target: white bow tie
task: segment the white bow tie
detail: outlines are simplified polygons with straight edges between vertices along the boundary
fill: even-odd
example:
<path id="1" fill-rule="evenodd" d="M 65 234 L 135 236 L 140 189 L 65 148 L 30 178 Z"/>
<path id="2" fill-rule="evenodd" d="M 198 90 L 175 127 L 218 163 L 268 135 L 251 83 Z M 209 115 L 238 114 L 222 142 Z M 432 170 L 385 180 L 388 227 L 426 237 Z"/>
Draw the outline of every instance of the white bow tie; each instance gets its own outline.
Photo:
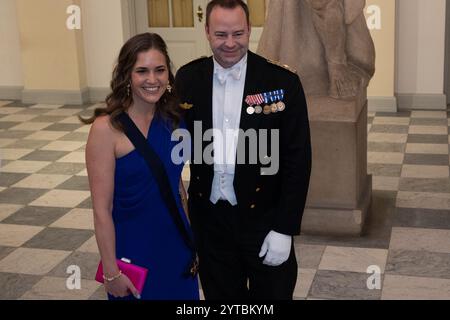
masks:
<path id="1" fill-rule="evenodd" d="M 235 80 L 239 80 L 241 76 L 241 66 L 238 66 L 236 65 L 231 68 L 227 69 L 222 68 L 218 68 L 216 71 L 217 77 L 219 81 L 222 85 L 226 82 L 228 75 L 231 75 Z"/>

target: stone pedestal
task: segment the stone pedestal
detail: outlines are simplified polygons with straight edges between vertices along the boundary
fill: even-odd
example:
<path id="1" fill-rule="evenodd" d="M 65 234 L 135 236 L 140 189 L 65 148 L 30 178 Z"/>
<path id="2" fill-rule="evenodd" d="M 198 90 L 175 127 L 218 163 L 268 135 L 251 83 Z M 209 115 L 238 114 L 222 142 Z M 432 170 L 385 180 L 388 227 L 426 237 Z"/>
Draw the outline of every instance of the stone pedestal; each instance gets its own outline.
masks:
<path id="1" fill-rule="evenodd" d="M 370 207 L 372 191 L 372 181 L 371 176 L 367 174 L 367 100 L 366 91 L 354 100 L 339 100 L 328 97 L 307 97 L 312 143 L 312 166 L 311 179 L 307 201 L 302 223 L 302 234 L 339 235 L 360 235 Z"/>

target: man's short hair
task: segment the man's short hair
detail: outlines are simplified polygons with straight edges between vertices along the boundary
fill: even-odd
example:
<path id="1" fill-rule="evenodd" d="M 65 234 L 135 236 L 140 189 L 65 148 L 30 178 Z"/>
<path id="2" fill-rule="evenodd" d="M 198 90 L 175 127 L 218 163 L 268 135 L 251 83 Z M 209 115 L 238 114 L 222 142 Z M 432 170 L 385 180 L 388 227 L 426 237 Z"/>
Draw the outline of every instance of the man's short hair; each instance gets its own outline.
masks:
<path id="1" fill-rule="evenodd" d="M 245 13 L 248 27 L 250 27 L 249 9 L 246 3 L 241 0 L 213 0 L 208 3 L 206 10 L 206 26 L 209 27 L 209 19 L 213 8 L 217 6 L 228 9 L 233 9 L 240 6 L 244 11 Z"/>

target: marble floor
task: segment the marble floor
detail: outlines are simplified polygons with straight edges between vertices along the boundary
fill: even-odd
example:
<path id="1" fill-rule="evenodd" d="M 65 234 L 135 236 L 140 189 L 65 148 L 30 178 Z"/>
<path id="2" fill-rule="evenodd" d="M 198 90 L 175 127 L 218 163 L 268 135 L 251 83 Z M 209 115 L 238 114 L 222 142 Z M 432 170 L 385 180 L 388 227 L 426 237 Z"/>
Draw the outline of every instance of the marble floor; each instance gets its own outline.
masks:
<path id="1" fill-rule="evenodd" d="M 298 281 L 295 291 L 295 299 L 450 299 L 450 240 L 449 113 L 445 111 L 413 111 L 395 113 L 370 113 L 368 119 L 368 172 L 373 175 L 373 197 L 371 211 L 363 237 L 343 238 L 308 236 L 302 235 L 296 238 L 296 252 L 299 264 Z M 76 106 L 66 105 L 25 105 L 15 101 L 0 101 L 0 288 L 0 299 L 105 299 L 104 289 L 93 280 L 99 258 L 93 231 L 92 208 L 84 161 L 84 149 L 89 127 L 79 123 L 77 115 L 88 116 L 97 105 Z M 81 286 L 72 290 L 68 288 L 68 267 L 76 265 L 81 272 Z M 183 171 L 184 179 L 188 179 L 188 171 Z"/>

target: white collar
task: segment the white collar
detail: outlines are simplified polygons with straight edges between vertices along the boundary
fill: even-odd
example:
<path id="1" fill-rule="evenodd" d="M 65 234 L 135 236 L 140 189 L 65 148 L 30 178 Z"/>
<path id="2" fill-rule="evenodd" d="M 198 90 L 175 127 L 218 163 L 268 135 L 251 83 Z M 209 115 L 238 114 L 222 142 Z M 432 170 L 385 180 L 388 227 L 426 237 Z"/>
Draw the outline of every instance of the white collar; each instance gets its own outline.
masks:
<path id="1" fill-rule="evenodd" d="M 241 59 L 241 60 L 234 65 L 228 68 L 223 67 L 217 62 L 215 58 L 213 58 L 214 64 L 214 73 L 218 78 L 221 84 L 225 83 L 228 74 L 231 74 L 235 80 L 239 80 L 241 76 L 243 68 L 244 68 L 247 62 L 247 58 L 248 54 L 247 52 Z"/>

